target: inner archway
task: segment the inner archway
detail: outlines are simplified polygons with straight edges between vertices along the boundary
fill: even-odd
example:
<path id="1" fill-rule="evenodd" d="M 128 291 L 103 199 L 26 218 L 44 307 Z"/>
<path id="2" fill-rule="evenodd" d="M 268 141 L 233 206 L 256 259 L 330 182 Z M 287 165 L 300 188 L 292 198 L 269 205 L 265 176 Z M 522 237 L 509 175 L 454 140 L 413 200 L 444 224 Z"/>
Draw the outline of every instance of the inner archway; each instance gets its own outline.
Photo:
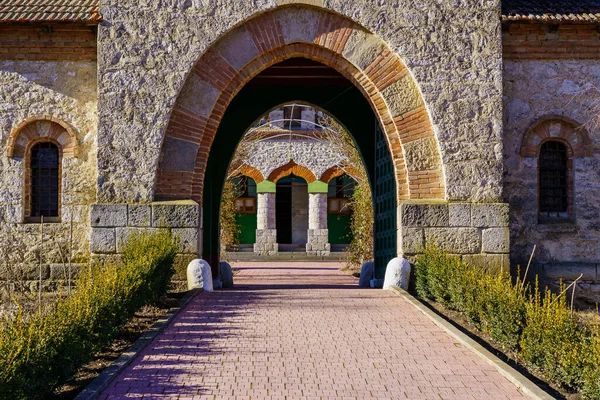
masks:
<path id="1" fill-rule="evenodd" d="M 385 137 L 368 102 L 358 88 L 333 69 L 316 62 L 301 58 L 293 58 L 265 70 L 243 88 L 229 105 L 215 136 L 206 168 L 205 187 L 220 188 L 227 176 L 227 165 L 222 161 L 231 159 L 239 141 L 250 126 L 266 112 L 282 104 L 300 100 L 322 109 L 342 124 L 353 137 L 364 161 L 374 193 L 378 190 L 381 206 L 378 211 L 380 220 L 385 219 L 384 223 L 379 223 L 376 235 L 376 251 L 385 256 L 377 258 L 382 273 L 388 260 L 396 254 L 396 210 L 397 206 L 393 162 Z M 205 190 L 203 198 L 203 258 L 209 258 L 209 248 L 216 253 L 218 246 L 215 234 L 218 230 L 217 212 L 221 197 L 219 190 Z M 290 162 L 267 175 L 261 185 L 282 179 L 293 173 L 301 175 L 308 184 L 320 179 L 311 173 L 305 173 L 303 167 Z M 330 180 L 336 173 L 332 171 L 327 171 L 322 178 Z M 319 77 L 321 72 L 331 84 L 326 84 Z M 385 207 L 386 213 L 382 212 L 381 207 Z M 329 187 L 324 183 L 324 191 Z M 383 182 L 377 186 L 374 182 Z M 377 237 L 385 239 L 378 241 Z"/>

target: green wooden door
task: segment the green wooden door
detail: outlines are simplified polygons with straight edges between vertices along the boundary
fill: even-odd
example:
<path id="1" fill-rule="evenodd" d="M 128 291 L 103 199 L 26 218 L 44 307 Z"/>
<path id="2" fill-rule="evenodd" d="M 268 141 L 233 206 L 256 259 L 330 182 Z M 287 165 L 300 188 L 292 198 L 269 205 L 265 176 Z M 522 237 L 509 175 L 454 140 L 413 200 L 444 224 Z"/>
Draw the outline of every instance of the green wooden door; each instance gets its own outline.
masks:
<path id="1" fill-rule="evenodd" d="M 396 184 L 393 164 L 387 141 L 381 128 L 378 123 L 375 123 L 375 174 L 373 200 L 374 198 L 374 250 L 375 274 L 377 278 L 383 278 L 387 264 L 392 258 L 396 257 L 397 237 L 397 211 Z"/>

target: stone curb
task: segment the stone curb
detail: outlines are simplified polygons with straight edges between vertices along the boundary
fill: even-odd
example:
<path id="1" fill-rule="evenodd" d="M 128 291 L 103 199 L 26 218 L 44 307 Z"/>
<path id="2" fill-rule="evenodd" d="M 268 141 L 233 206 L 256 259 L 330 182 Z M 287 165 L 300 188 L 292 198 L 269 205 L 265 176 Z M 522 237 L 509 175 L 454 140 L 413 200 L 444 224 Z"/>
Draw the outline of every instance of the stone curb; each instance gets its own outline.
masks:
<path id="1" fill-rule="evenodd" d="M 152 326 L 137 339 L 132 346 L 128 349 L 116 360 L 107 367 L 87 386 L 75 397 L 75 400 L 89 400 L 96 399 L 107 386 L 153 341 L 156 336 L 164 330 L 173 319 L 202 289 L 193 289 L 187 293 L 181 300 L 178 306 L 170 308 L 166 314 L 155 322 Z"/>
<path id="2" fill-rule="evenodd" d="M 544 391 L 516 370 L 501 360 L 474 340 L 428 308 L 414 297 L 404 290 L 396 286 L 392 286 L 390 290 L 404 299 L 424 314 L 438 326 L 464 346 L 474 352 L 481 358 L 498 370 L 498 372 L 519 388 L 528 396 L 533 399 L 544 400 L 551 400 L 555 398 Z"/>

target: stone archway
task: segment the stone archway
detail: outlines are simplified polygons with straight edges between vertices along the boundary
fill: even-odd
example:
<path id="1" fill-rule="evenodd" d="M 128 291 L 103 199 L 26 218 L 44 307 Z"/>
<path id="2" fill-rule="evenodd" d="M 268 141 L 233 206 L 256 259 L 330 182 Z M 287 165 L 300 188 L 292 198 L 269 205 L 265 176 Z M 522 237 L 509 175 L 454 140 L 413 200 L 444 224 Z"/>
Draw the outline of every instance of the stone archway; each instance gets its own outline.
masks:
<path id="1" fill-rule="evenodd" d="M 167 57 L 157 60 L 162 66 L 178 65 L 175 75 L 187 75 L 182 86 L 180 77 L 170 80 L 169 96 L 161 100 L 147 95 L 156 79 L 144 81 L 146 92 L 115 88 L 115 93 L 126 92 L 124 103 L 146 108 L 146 102 L 160 104 L 164 113 L 142 113 L 143 124 L 136 125 L 132 134 L 125 130 L 131 126 L 125 116 L 102 114 L 104 120 L 99 133 L 99 158 L 98 200 L 104 202 L 91 207 L 92 243 L 103 240 L 104 229 L 129 226 L 128 213 L 143 206 L 122 203 L 173 200 L 177 202 L 151 204 L 151 226 L 159 226 L 161 220 L 189 237 L 189 242 L 204 243 L 216 236 L 213 207 L 205 201 L 208 192 L 219 193 L 222 177 L 210 163 L 226 162 L 227 154 L 214 150 L 238 138 L 225 128 L 226 116 L 234 104 L 251 107 L 242 118 L 249 125 L 250 111 L 260 115 L 246 95 L 248 86 L 262 72 L 288 60 L 302 58 L 316 62 L 336 71 L 352 84 L 354 92 L 343 95 L 360 104 L 354 111 L 365 105 L 377 122 L 359 126 L 359 131 L 371 134 L 375 127 L 377 152 L 391 153 L 385 162 L 385 181 L 380 190 L 388 192 L 378 200 L 386 209 L 385 218 L 378 223 L 395 234 L 382 238 L 389 253 L 413 256 L 430 243 L 470 258 L 470 262 L 494 263 L 504 260 L 509 250 L 507 235 L 507 204 L 498 203 L 502 196 L 500 83 L 499 58 L 493 50 L 499 40 L 476 40 L 468 30 L 457 30 L 444 19 L 436 19 L 436 24 L 457 36 L 451 43 L 433 43 L 424 47 L 409 38 L 429 31 L 428 23 L 419 22 L 408 37 L 404 30 L 405 48 L 395 38 L 395 34 L 350 11 L 362 6 L 349 3 L 348 8 L 331 4 L 333 11 L 302 5 L 281 6 L 269 10 L 257 6 L 236 21 L 230 18 L 224 26 L 240 23 L 217 39 L 200 39 L 189 54 L 202 54 L 192 66 L 192 61 L 173 62 Z M 500 25 L 485 17 L 478 22 L 483 32 L 490 32 Z M 327 109 L 326 104 L 305 91 L 299 98 Z M 148 123 L 148 118 L 166 116 L 170 112 L 167 125 Z M 150 138 L 136 148 L 129 137 L 140 138 L 150 132 Z M 278 102 L 261 102 L 265 109 L 293 99 L 280 96 Z M 352 14 L 379 34 L 373 34 L 349 18 Z M 451 7 L 442 6 L 444 12 L 464 21 Z M 396 51 L 401 48 L 406 54 L 410 72 Z M 104 67 L 103 82 L 108 88 L 114 87 Z M 206 253 L 199 247 L 189 246 L 184 253 Z M 484 75 L 469 79 L 483 65 L 487 66 Z M 137 186 L 122 177 L 139 177 Z M 136 118 L 138 108 L 132 107 L 127 115 Z M 121 100 L 106 94 L 104 102 Z M 364 4 L 371 16 L 376 6 Z M 328 108 L 340 112 L 338 103 Z M 431 58 L 431 51 L 440 53 L 438 58 Z M 424 16 L 420 10 L 415 10 L 415 16 Z M 340 94 L 328 91 L 332 98 Z M 383 15 L 393 15 L 389 8 Z M 129 163 L 131 153 L 137 157 Z"/>
<path id="2" fill-rule="evenodd" d="M 190 198 L 201 203 L 207 161 L 216 132 L 228 104 L 247 82 L 263 70 L 276 63 L 294 57 L 305 57 L 325 64 L 340 72 L 360 89 L 368 100 L 384 132 L 393 160 L 396 177 L 397 200 L 418 199 L 445 199 L 445 190 L 440 153 L 430 120 L 419 90 L 401 59 L 379 38 L 348 19 L 321 9 L 294 7 L 283 7 L 249 20 L 224 36 L 203 55 L 191 71 L 173 109 L 170 122 L 167 128 L 155 188 L 155 198 L 168 199 Z"/>

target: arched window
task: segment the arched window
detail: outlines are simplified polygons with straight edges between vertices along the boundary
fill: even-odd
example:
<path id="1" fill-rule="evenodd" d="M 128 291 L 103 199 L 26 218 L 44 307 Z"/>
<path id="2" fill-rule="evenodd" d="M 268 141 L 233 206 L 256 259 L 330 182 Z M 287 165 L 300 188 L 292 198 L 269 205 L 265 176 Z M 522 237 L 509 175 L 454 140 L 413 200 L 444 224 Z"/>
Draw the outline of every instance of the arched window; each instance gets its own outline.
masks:
<path id="1" fill-rule="evenodd" d="M 567 148 L 563 143 L 555 140 L 543 142 L 540 148 L 539 159 L 539 212 L 542 217 L 568 217 L 569 203 L 568 193 L 569 193 L 568 153 Z"/>
<path id="2" fill-rule="evenodd" d="M 51 142 L 39 142 L 31 147 L 30 154 L 30 203 L 29 216 L 33 219 L 37 220 L 41 217 L 59 217 L 60 170 L 60 152 L 58 146 Z"/>

